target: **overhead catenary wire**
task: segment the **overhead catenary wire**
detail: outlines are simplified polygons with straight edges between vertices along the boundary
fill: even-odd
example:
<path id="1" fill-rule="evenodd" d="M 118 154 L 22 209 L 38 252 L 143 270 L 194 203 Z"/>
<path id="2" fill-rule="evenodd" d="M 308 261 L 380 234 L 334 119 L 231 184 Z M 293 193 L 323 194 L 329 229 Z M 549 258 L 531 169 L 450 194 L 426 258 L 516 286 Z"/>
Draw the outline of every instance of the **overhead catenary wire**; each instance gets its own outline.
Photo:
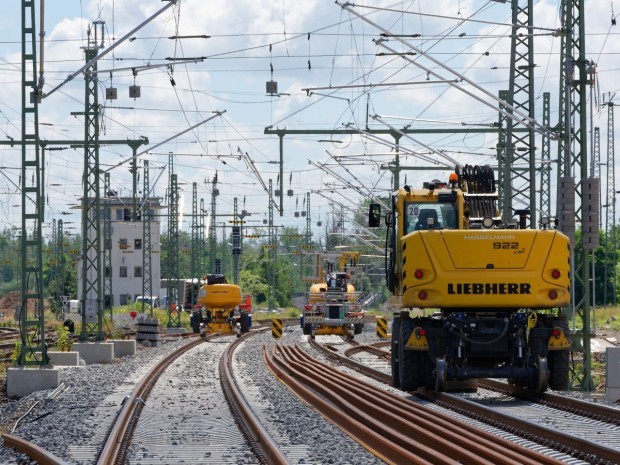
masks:
<path id="1" fill-rule="evenodd" d="M 526 126 L 544 135 L 550 136 L 555 140 L 558 135 L 542 125 L 525 113 L 499 98 L 494 95 L 473 81 L 420 49 L 402 38 L 397 36 L 392 36 L 391 32 L 359 13 L 355 11 L 350 3 L 342 3 L 336 0 L 337 4 L 360 19 L 372 25 L 383 32 L 384 37 L 388 37 L 393 38 L 416 52 L 438 66 L 450 72 L 456 76 L 493 100 L 496 103 L 492 104 L 470 91 L 454 83 L 448 83 L 448 84 L 482 103 L 495 109 L 508 118 Z M 403 59 L 416 66 L 439 79 L 446 79 L 432 69 L 427 67 L 416 61 L 410 59 L 406 56 L 402 56 Z M 377 39 L 374 43 L 392 52 L 397 53 L 398 51 L 391 47 L 385 44 L 385 39 Z M 511 111 L 507 111 L 494 104 L 500 105 Z"/>

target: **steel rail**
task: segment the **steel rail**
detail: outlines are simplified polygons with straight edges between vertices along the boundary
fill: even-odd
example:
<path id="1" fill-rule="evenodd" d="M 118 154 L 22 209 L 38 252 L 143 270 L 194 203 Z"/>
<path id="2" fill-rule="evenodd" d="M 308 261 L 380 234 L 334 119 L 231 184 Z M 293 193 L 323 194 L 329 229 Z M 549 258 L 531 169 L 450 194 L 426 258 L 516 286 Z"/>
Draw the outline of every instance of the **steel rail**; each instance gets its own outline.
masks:
<path id="1" fill-rule="evenodd" d="M 414 452 L 410 452 L 403 448 L 392 443 L 379 434 L 357 421 L 353 421 L 347 413 L 341 410 L 331 402 L 316 393 L 313 389 L 297 378 L 304 379 L 294 371 L 289 372 L 291 367 L 287 367 L 288 363 L 278 362 L 265 348 L 263 352 L 267 365 L 277 378 L 286 385 L 299 397 L 305 402 L 317 410 L 322 416 L 327 418 L 373 454 L 389 463 L 409 463 L 418 465 L 429 465 L 433 462 L 422 459 Z M 438 464 L 451 462 L 435 462 Z"/>
<path id="2" fill-rule="evenodd" d="M 129 438 L 137 423 L 137 419 L 144 403 L 144 401 L 153 387 L 157 379 L 170 363 L 187 351 L 203 342 L 203 339 L 197 339 L 177 349 L 168 355 L 149 370 L 143 379 L 138 382 L 131 393 L 125 401 L 114 424 L 97 462 L 98 465 L 103 465 L 120 464 L 125 463 Z"/>
<path id="3" fill-rule="evenodd" d="M 238 338 L 226 348 L 220 360 L 220 380 L 224 394 L 238 425 L 260 463 L 267 463 L 271 465 L 289 465 L 290 463 L 278 446 L 257 419 L 244 397 L 236 381 L 232 368 L 232 361 L 234 352 L 239 344 L 243 342 L 248 336 L 269 330 L 269 327 L 264 327 Z"/>
<path id="4" fill-rule="evenodd" d="M 596 420 L 620 426 L 620 409 L 612 408 L 599 404 L 588 402 L 575 398 L 547 392 L 543 393 L 538 393 L 513 385 L 490 379 L 478 380 L 478 386 L 497 392 L 508 394 L 512 396 L 551 407 L 552 408 L 565 411 Z"/>
<path id="5" fill-rule="evenodd" d="M 375 387 L 358 379 L 336 371 L 312 358 L 297 347 L 278 346 L 279 357 L 272 356 L 264 352 L 270 368 L 300 396 L 377 456 L 390 463 L 428 463 L 501 464 L 558 464 L 562 462 L 452 419 L 447 416 Z"/>
<path id="6" fill-rule="evenodd" d="M 422 388 L 417 391 L 419 396 L 464 415 L 486 423 L 513 434 L 565 453 L 572 456 L 594 464 L 606 463 L 611 464 L 617 464 L 619 456 L 618 451 L 590 441 L 543 426 L 509 415 L 501 413 L 471 401 L 444 393 L 426 390 Z"/>
<path id="7" fill-rule="evenodd" d="M 617 451 L 606 447 L 547 428 L 523 421 L 497 412 L 478 404 L 455 397 L 447 393 L 441 393 L 420 389 L 416 394 L 421 397 L 462 414 L 510 432 L 513 434 L 561 451 L 565 453 L 591 462 L 604 461 L 608 463 L 618 463 Z M 524 398 L 533 402 L 544 404 L 557 409 L 564 405 L 564 410 L 598 420 L 615 424 L 620 411 L 599 405 L 586 403 L 575 399 L 569 399 L 547 393 L 536 395 L 525 389 L 516 389 L 516 395 L 511 388 L 509 394 Z M 390 385 L 392 380 L 391 375 L 366 366 L 356 361 L 335 353 L 314 341 L 310 341 L 311 345 L 330 357 L 371 377 Z M 480 381 L 480 384 L 497 385 L 497 381 L 485 379 Z M 591 413 L 586 412 L 592 404 Z M 505 383 L 500 384 L 506 389 Z"/>
<path id="8" fill-rule="evenodd" d="M 1 435 L 2 440 L 5 447 L 12 448 L 21 453 L 26 455 L 40 465 L 67 465 L 68 463 L 55 456 L 55 455 L 28 441 L 15 435 L 6 433 Z"/>
<path id="9" fill-rule="evenodd" d="M 311 346 L 320 351 L 328 357 L 337 360 L 341 363 L 372 378 L 390 385 L 392 384 L 392 379 L 391 375 L 379 370 L 374 369 L 362 363 L 348 357 L 333 352 L 325 345 L 317 343 L 315 340 L 309 339 Z"/>

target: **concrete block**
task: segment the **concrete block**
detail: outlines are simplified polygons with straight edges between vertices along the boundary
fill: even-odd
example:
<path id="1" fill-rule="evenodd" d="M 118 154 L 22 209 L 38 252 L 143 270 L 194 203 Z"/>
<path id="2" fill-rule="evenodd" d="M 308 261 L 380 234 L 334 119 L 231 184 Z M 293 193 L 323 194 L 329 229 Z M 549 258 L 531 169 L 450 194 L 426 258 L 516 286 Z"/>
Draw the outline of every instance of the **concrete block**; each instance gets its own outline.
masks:
<path id="1" fill-rule="evenodd" d="M 607 388 L 606 391 L 605 395 L 605 399 L 606 401 L 614 403 L 620 401 L 620 388 Z"/>
<path id="2" fill-rule="evenodd" d="M 187 333 L 188 331 L 186 328 L 180 327 L 179 328 L 175 327 L 167 327 L 165 328 L 166 334 L 170 334 L 177 335 Z"/>
<path id="3" fill-rule="evenodd" d="M 59 385 L 59 369 L 48 367 L 41 368 L 23 367 L 9 367 L 7 370 L 7 396 L 13 399 L 23 397 L 37 391 L 49 389 L 56 389 Z"/>
<path id="4" fill-rule="evenodd" d="M 136 340 L 114 340 L 110 341 L 114 344 L 114 357 L 121 357 L 129 355 L 135 355 L 136 351 Z"/>
<path id="5" fill-rule="evenodd" d="M 59 366 L 79 366 L 79 353 L 76 351 L 63 352 L 61 351 L 48 351 L 47 353 L 50 358 L 52 365 Z"/>
<path id="6" fill-rule="evenodd" d="M 606 350 L 606 400 L 613 402 L 615 402 L 620 399 L 620 347 L 608 347 Z"/>
<path id="7" fill-rule="evenodd" d="M 114 357 L 114 344 L 110 342 L 85 342 L 80 343 L 74 343 L 72 347 L 74 351 L 78 352 L 80 357 L 88 364 L 101 363 L 111 363 Z"/>

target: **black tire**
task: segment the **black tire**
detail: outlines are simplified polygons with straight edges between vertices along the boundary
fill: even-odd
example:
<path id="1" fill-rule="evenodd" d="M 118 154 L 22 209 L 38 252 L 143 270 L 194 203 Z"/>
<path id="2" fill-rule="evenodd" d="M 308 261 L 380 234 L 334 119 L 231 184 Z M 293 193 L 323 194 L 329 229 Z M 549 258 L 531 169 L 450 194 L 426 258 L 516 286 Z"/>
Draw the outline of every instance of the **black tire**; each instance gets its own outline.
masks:
<path id="1" fill-rule="evenodd" d="M 361 334 L 363 331 L 363 324 L 355 324 L 354 327 L 354 334 Z"/>
<path id="2" fill-rule="evenodd" d="M 399 354 L 400 322 L 400 314 L 395 314 L 392 325 L 391 352 L 391 361 L 392 383 L 395 388 L 400 388 L 399 360 Z"/>
<path id="3" fill-rule="evenodd" d="M 195 313 L 191 315 L 190 320 L 190 324 L 192 328 L 193 333 L 199 333 L 200 329 L 200 316 Z"/>
<path id="4" fill-rule="evenodd" d="M 250 325 L 249 315 L 247 311 L 243 310 L 240 313 L 240 323 L 241 333 L 246 333 L 249 331 Z"/>
<path id="5" fill-rule="evenodd" d="M 423 385 L 423 380 L 421 376 L 421 366 L 422 360 L 421 355 L 427 356 L 425 352 L 406 350 L 405 346 L 415 326 L 415 322 L 410 319 L 403 319 L 400 323 L 399 367 L 400 384 L 400 388 L 407 391 L 412 391 Z"/>
<path id="6" fill-rule="evenodd" d="M 549 389 L 556 391 L 561 391 L 568 390 L 569 382 L 569 350 L 557 350 L 555 351 L 549 351 L 547 357 L 549 372 Z"/>

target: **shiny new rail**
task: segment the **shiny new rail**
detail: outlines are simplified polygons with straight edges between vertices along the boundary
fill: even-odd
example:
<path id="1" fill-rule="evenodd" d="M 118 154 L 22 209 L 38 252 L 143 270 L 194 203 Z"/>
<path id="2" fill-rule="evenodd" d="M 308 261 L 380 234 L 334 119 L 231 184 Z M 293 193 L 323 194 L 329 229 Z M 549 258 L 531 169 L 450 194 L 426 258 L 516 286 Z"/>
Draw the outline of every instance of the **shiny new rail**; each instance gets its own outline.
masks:
<path id="1" fill-rule="evenodd" d="M 562 462 L 460 422 L 456 422 L 447 416 L 380 389 L 359 379 L 337 371 L 311 357 L 297 346 L 278 345 L 272 352 L 265 350 L 264 355 L 270 369 L 300 397 L 313 406 L 324 416 L 344 430 L 374 455 L 389 463 L 434 464 L 505 465 L 524 464 L 558 464 Z"/>

